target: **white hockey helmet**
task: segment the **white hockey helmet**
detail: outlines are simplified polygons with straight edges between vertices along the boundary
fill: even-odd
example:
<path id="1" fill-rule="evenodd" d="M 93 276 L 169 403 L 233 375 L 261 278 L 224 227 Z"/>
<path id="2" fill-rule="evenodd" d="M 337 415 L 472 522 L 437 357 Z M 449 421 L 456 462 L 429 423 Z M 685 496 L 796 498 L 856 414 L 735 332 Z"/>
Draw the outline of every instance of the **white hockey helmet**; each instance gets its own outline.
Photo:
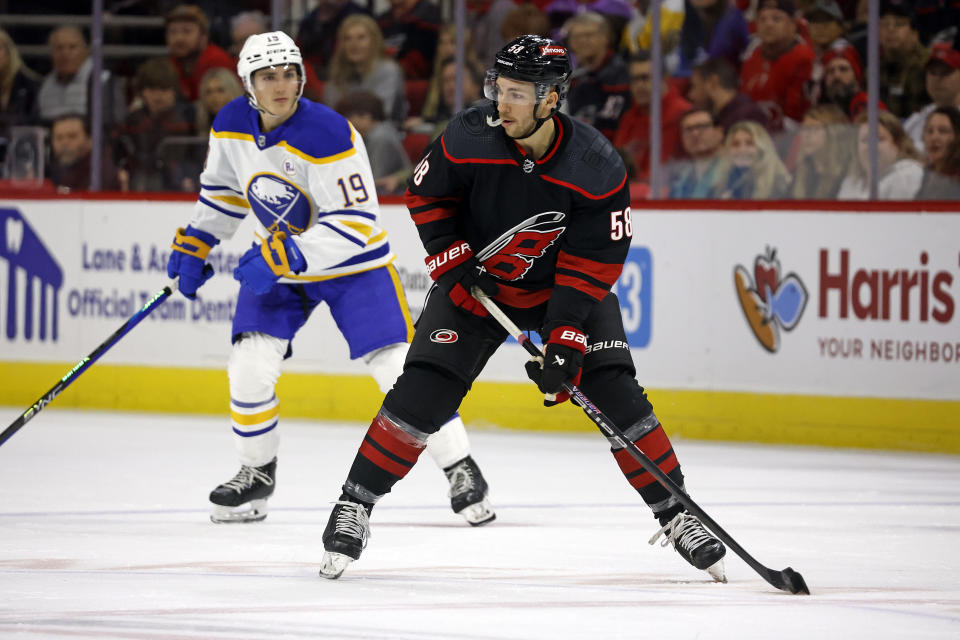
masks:
<path id="1" fill-rule="evenodd" d="M 237 72 L 242 81 L 251 105 L 258 110 L 263 110 L 257 103 L 253 88 L 253 76 L 255 71 L 268 67 L 275 66 L 296 65 L 300 76 L 300 83 L 298 99 L 302 94 L 306 78 L 301 52 L 291 37 L 282 31 L 274 31 L 248 36 L 240 52 L 237 67 Z"/>

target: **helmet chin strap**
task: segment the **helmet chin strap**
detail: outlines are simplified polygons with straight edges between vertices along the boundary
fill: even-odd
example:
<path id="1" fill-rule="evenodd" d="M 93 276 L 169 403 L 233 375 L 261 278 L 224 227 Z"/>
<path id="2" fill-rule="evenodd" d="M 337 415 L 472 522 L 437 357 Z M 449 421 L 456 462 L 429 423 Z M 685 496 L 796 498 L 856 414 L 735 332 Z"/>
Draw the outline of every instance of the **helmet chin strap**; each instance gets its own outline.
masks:
<path id="1" fill-rule="evenodd" d="M 522 140 L 532 136 L 548 121 L 552 119 L 556 111 L 556 108 L 552 109 L 548 115 L 542 118 L 538 118 L 536 114 L 542 101 L 535 102 L 533 109 L 533 116 L 535 123 L 531 131 L 524 136 L 515 138 L 517 140 Z"/>

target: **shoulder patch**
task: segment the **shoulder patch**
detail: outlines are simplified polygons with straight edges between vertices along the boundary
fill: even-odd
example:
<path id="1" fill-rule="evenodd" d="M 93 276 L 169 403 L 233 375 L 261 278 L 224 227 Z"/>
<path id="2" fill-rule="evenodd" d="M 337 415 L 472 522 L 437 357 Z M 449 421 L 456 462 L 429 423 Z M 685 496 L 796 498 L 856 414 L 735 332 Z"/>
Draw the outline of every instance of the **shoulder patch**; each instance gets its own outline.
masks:
<path id="1" fill-rule="evenodd" d="M 566 161 L 558 163 L 549 173 L 552 178 L 574 186 L 577 190 L 594 196 L 608 193 L 617 189 L 625 181 L 626 171 L 622 159 L 608 139 L 595 129 L 572 118 L 565 118 L 564 123 L 570 126 L 571 138 L 565 150 Z"/>

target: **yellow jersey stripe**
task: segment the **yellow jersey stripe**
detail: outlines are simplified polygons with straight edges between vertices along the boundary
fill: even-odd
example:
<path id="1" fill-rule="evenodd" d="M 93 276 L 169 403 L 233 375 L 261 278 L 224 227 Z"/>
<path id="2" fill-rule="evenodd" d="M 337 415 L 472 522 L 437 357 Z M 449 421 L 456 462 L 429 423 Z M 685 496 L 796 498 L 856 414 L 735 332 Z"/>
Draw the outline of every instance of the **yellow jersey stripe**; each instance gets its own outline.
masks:
<path id="1" fill-rule="evenodd" d="M 277 405 L 270 409 L 254 414 L 241 414 L 231 409 L 231 419 L 237 424 L 243 426 L 251 426 L 260 424 L 276 418 L 279 414 L 279 406 Z"/>
<path id="2" fill-rule="evenodd" d="M 240 196 L 228 195 L 221 195 L 219 196 L 211 196 L 211 199 L 217 200 L 225 203 L 229 205 L 249 209 L 250 206 L 246 199 Z"/>
<path id="3" fill-rule="evenodd" d="M 393 282 L 397 296 L 397 299 L 407 327 L 407 335 L 406 340 L 409 344 L 412 341 L 414 333 L 414 325 L 409 310 L 409 306 L 406 300 L 405 293 L 399 275 L 392 263 L 386 266 Z"/>

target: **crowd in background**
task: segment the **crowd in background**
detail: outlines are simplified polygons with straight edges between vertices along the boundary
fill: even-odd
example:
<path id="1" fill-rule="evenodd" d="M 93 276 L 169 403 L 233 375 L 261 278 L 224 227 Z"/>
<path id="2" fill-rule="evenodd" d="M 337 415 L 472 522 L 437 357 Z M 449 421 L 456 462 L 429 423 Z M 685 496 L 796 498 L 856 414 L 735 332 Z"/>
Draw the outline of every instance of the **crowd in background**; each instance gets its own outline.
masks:
<path id="1" fill-rule="evenodd" d="M 871 144 L 867 134 L 867 0 L 663 0 L 661 4 L 661 158 L 666 178 L 659 194 L 650 191 L 650 103 L 654 95 L 649 0 L 469 0 L 464 66 L 455 64 L 456 32 L 434 0 L 389 0 L 378 13 L 364 0 L 317 0 L 292 32 L 302 51 L 306 69 L 305 97 L 327 104 L 348 118 L 365 140 L 380 193 L 400 194 L 422 151 L 453 115 L 456 84 L 460 77 L 465 107 L 482 100 L 484 74 L 496 51 L 515 36 L 533 32 L 565 43 L 575 64 L 565 112 L 600 130 L 622 154 L 637 197 L 740 199 L 868 199 Z M 162 17 L 165 56 L 106 61 L 100 78 L 104 137 L 101 172 L 103 189 L 130 191 L 197 191 L 210 126 L 219 108 L 244 93 L 236 72 L 236 58 L 247 35 L 270 30 L 269 2 L 197 0 L 197 4 L 148 3 Z M 879 24 L 879 121 L 876 159 L 880 199 L 960 199 L 960 3 L 953 0 L 881 1 Z M 17 45 L 32 35 L 22 28 L 0 28 L 0 155 L 6 183 L 32 179 L 63 193 L 89 188 L 92 141 L 90 111 L 93 68 L 88 33 L 74 24 L 63 24 L 43 34 L 49 55 L 27 64 Z M 29 173 L 42 165 L 42 177 Z"/>

